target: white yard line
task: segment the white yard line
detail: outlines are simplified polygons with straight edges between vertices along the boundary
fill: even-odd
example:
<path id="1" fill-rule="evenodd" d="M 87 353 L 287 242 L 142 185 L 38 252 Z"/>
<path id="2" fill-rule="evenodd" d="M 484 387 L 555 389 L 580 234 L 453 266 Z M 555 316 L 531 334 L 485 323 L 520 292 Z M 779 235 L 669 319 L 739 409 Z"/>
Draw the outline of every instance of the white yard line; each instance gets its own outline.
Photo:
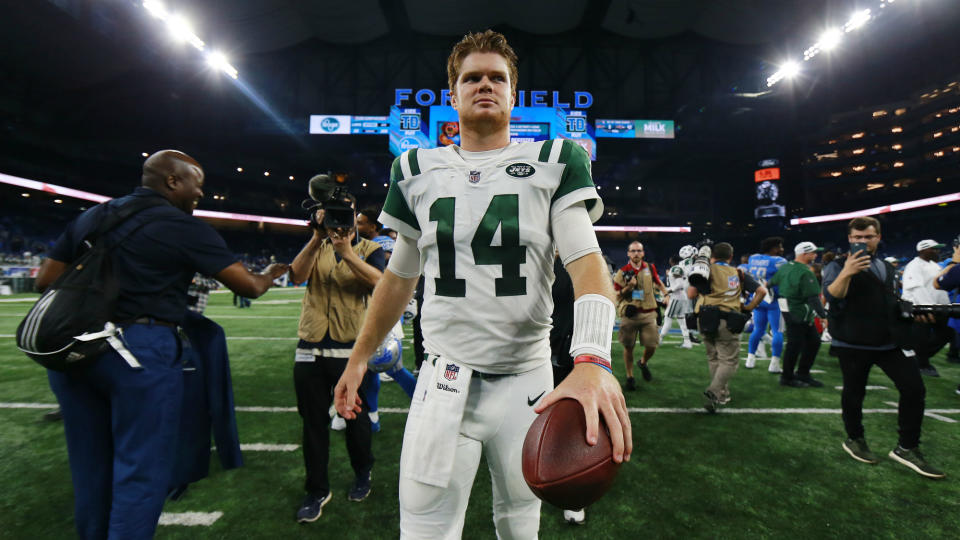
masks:
<path id="1" fill-rule="evenodd" d="M 732 414 L 840 414 L 842 409 L 823 408 L 724 408 L 720 411 Z M 697 413 L 705 412 L 702 408 L 642 408 L 630 407 L 627 412 L 641 414 L 661 413 L 674 414 Z M 298 411 L 296 407 L 237 406 L 236 406 L 235 411 L 242 412 L 290 413 Z M 46 403 L 0 402 L 0 409 L 44 409 L 57 407 L 57 403 Z M 381 407 L 378 412 L 386 414 L 408 414 L 408 408 L 401 408 Z M 886 402 L 894 408 L 888 409 L 864 409 L 863 413 L 897 413 L 896 402 Z M 960 409 L 928 409 L 926 413 L 939 415 L 952 414 L 960 414 Z"/>
<path id="2" fill-rule="evenodd" d="M 160 515 L 158 525 L 163 526 L 173 525 L 188 526 L 210 526 L 223 516 L 223 512 L 218 511 L 214 512 L 195 512 L 169 513 L 165 512 Z"/>
<path id="3" fill-rule="evenodd" d="M 289 452 L 294 451 L 300 448 L 300 446 L 296 444 L 278 444 L 256 443 L 245 443 L 240 445 L 241 451 L 255 451 L 278 452 Z"/>
<path id="4" fill-rule="evenodd" d="M 924 415 L 931 418 L 948 423 L 958 423 L 958 420 L 953 419 L 936 413 L 941 411 L 925 410 Z M 890 401 L 883 402 L 893 407 L 898 407 L 898 403 Z"/>
<path id="5" fill-rule="evenodd" d="M 887 390 L 888 388 L 889 387 L 878 385 L 868 385 L 864 388 L 867 390 Z M 834 388 L 837 390 L 843 390 L 843 386 L 835 386 Z M 896 406 L 895 402 L 893 405 Z"/>

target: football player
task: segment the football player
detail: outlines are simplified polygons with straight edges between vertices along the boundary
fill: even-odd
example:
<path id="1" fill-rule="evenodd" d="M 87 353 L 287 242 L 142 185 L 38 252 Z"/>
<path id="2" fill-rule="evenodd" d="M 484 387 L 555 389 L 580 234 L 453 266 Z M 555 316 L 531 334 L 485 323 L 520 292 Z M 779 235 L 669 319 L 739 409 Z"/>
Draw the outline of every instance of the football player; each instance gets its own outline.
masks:
<path id="1" fill-rule="evenodd" d="M 751 369 L 755 366 L 757 350 L 766 331 L 768 324 L 772 333 L 771 358 L 768 368 L 769 373 L 781 373 L 780 359 L 783 347 L 783 335 L 781 329 L 781 314 L 777 300 L 777 289 L 773 287 L 771 293 L 757 307 L 753 312 L 753 330 L 749 338 L 747 359 L 744 367 Z M 765 238 L 761 243 L 761 253 L 751 255 L 748 261 L 748 272 L 760 283 L 766 285 L 780 267 L 787 263 L 786 259 L 782 257 L 784 251 L 783 244 L 783 238 L 777 237 Z"/>
<path id="2" fill-rule="evenodd" d="M 517 57 L 502 35 L 489 31 L 467 35 L 454 47 L 447 64 L 452 106 L 458 111 L 461 145 L 403 152 L 393 163 L 390 189 L 379 221 L 400 233 L 389 266 L 375 292 L 361 334 L 334 394 L 338 411 L 347 418 L 360 412 L 356 393 L 371 353 L 403 312 L 422 270 L 425 278 L 425 298 L 421 313 L 426 354 L 408 417 L 401 456 L 399 489 L 401 538 L 460 538 L 468 499 L 481 454 L 485 454 L 492 480 L 494 522 L 500 538 L 536 538 L 541 504 L 526 485 L 521 472 L 521 449 L 526 432 L 538 413 L 563 397 L 580 401 L 587 417 L 586 441 L 596 445 L 601 414 L 609 429 L 616 463 L 629 459 L 632 448 L 630 423 L 621 389 L 610 368 L 610 349 L 615 311 L 610 280 L 592 225 L 604 208 L 590 176 L 590 159 L 584 150 L 572 141 L 556 140 L 510 144 L 509 117 L 516 100 Z M 576 298 L 571 353 L 575 361 L 573 372 L 553 391 L 549 341 L 554 243 L 573 283 Z"/>

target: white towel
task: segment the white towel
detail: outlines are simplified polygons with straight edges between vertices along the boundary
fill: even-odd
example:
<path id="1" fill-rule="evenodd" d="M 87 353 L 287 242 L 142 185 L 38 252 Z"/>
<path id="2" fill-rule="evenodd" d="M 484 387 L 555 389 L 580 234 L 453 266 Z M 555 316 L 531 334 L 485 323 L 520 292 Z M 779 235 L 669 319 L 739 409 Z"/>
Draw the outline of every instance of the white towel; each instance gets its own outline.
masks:
<path id="1" fill-rule="evenodd" d="M 430 355 L 430 359 L 435 358 L 429 378 L 419 381 L 413 400 L 421 403 L 412 403 L 405 430 L 401 460 L 401 474 L 406 478 L 443 488 L 448 486 L 453 470 L 459 432 L 473 372 L 470 368 L 452 361 Z M 421 378 L 425 375 L 424 370 L 429 368 L 429 360 L 421 367 Z"/>

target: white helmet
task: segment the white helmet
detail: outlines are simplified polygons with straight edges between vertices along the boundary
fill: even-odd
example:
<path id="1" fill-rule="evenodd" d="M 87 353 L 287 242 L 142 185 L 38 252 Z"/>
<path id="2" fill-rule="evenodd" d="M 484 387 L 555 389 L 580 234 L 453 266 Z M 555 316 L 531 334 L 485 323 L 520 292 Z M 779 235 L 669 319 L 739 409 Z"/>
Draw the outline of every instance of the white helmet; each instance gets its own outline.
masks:
<path id="1" fill-rule="evenodd" d="M 686 259 L 691 257 L 695 255 L 697 251 L 695 247 L 691 245 L 686 245 L 679 249 L 679 255 L 682 259 Z"/>

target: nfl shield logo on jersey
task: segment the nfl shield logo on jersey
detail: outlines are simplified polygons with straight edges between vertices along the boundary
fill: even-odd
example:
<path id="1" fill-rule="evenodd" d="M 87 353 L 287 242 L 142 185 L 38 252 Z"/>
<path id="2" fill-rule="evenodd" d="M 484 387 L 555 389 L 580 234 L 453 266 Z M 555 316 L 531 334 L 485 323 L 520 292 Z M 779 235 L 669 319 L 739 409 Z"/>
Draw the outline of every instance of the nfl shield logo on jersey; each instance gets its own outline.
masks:
<path id="1" fill-rule="evenodd" d="M 734 289 L 738 287 L 739 285 L 739 277 L 735 275 L 728 277 L 728 288 L 730 289 Z"/>
<path id="2" fill-rule="evenodd" d="M 446 365 L 444 376 L 447 380 L 452 381 L 457 379 L 458 373 L 460 369 L 457 365 L 451 363 Z"/>
<path id="3" fill-rule="evenodd" d="M 481 172 L 478 170 L 471 170 L 469 173 L 468 179 L 471 184 L 475 184 L 479 182 L 480 180 Z"/>

